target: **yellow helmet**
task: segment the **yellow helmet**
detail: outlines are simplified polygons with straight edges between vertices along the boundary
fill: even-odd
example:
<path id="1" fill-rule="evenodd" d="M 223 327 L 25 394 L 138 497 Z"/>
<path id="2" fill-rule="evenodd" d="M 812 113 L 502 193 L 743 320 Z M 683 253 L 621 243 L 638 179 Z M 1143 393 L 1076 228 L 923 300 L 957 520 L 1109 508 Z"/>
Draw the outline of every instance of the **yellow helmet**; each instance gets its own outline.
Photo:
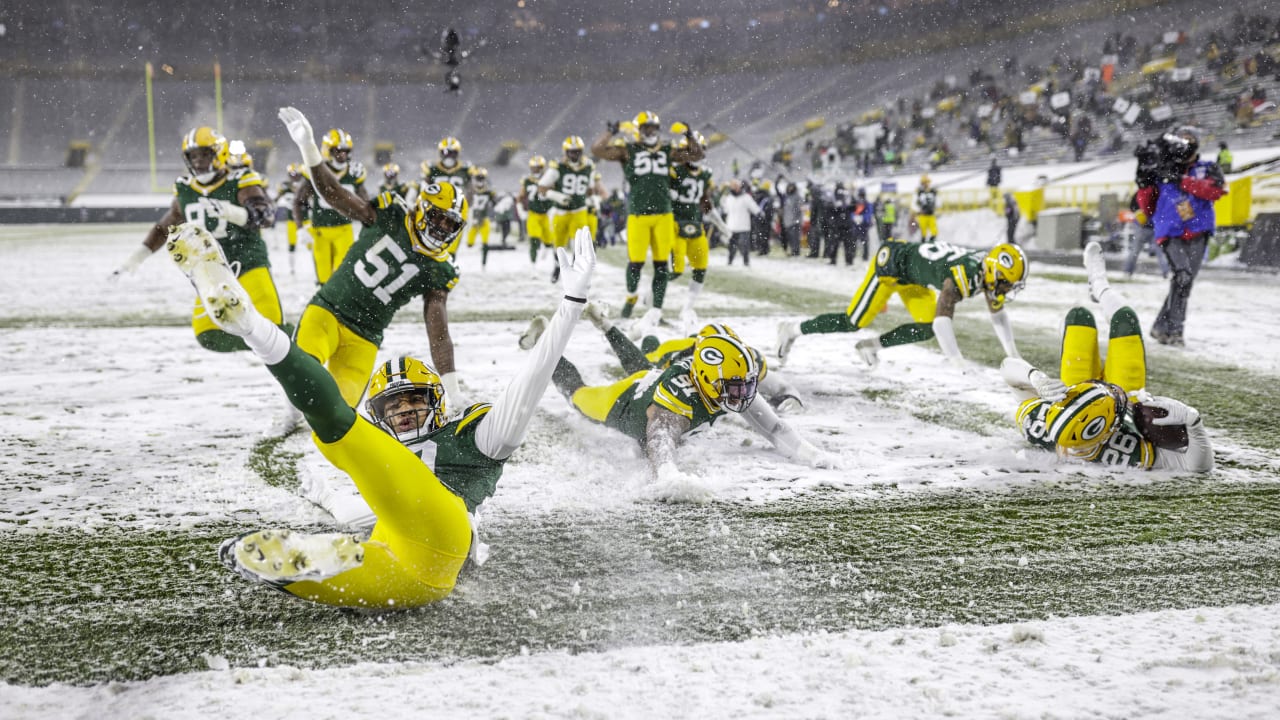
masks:
<path id="1" fill-rule="evenodd" d="M 714 335 L 724 335 L 732 338 L 736 340 L 740 339 L 736 332 L 727 325 L 722 323 L 708 323 L 697 334 L 698 338 Z"/>
<path id="2" fill-rule="evenodd" d="M 997 307 L 1002 306 L 1005 301 L 1024 288 L 1028 271 L 1028 261 L 1024 252 L 1017 244 L 1001 243 L 993 248 L 983 259 L 983 281 L 986 294 Z"/>
<path id="3" fill-rule="evenodd" d="M 460 155 L 462 148 L 460 141 L 456 138 L 452 136 L 448 136 L 439 141 L 438 146 L 439 154 L 442 160 L 451 157 L 456 160 Z"/>
<path id="4" fill-rule="evenodd" d="M 585 148 L 585 143 L 582 137 L 574 135 L 566 137 L 562 144 L 562 148 L 565 154 L 566 159 L 575 164 L 581 161 Z"/>
<path id="5" fill-rule="evenodd" d="M 421 187 L 413 213 L 405 219 L 415 251 L 436 259 L 446 254 L 446 249 L 462 231 L 468 217 L 468 204 L 465 195 L 452 183 L 427 182 Z"/>
<path id="6" fill-rule="evenodd" d="M 487 187 L 489 176 L 486 168 L 485 167 L 472 167 L 468 172 L 472 183 L 478 190 L 483 190 Z"/>
<path id="7" fill-rule="evenodd" d="M 707 142 L 705 137 L 700 132 L 694 131 L 693 136 L 695 140 L 701 148 L 705 150 L 707 146 Z M 677 143 L 677 148 L 685 148 L 689 147 L 689 137 L 686 135 L 682 135 Z"/>
<path id="8" fill-rule="evenodd" d="M 927 174 L 923 174 L 919 180 L 919 186 L 927 188 L 931 186 L 931 178 Z"/>
<path id="9" fill-rule="evenodd" d="M 692 371 L 695 383 L 700 393 L 709 406 L 735 412 L 743 412 L 755 398 L 761 369 L 755 352 L 734 336 L 715 334 L 698 337 L 694 347 L 692 361 Z"/>
<path id="10" fill-rule="evenodd" d="M 546 169 L 547 163 L 544 157 L 540 155 L 533 155 L 528 162 L 529 169 L 532 174 L 541 175 Z"/>
<path id="11" fill-rule="evenodd" d="M 286 172 L 289 179 L 295 180 L 301 177 L 304 169 L 300 163 L 291 163 L 286 167 Z"/>
<path id="12" fill-rule="evenodd" d="M 366 390 L 366 410 L 376 425 L 404 442 L 410 442 L 430 434 L 446 424 L 447 418 L 444 387 L 438 374 L 425 362 L 409 356 L 402 356 L 382 364 L 373 374 Z M 390 400 L 408 395 L 417 396 L 410 399 L 411 407 L 388 414 Z"/>
<path id="13" fill-rule="evenodd" d="M 661 126 L 661 121 L 656 112 L 646 110 L 641 112 L 636 115 L 632 122 L 641 140 L 647 144 L 652 144 L 657 141 Z"/>
<path id="14" fill-rule="evenodd" d="M 399 165 L 395 163 L 386 163 L 381 169 L 384 177 L 387 182 L 392 182 L 397 179 L 401 170 Z"/>
<path id="15" fill-rule="evenodd" d="M 229 156 L 228 142 L 223 136 L 208 126 L 203 126 L 191 130 L 182 139 L 182 150 L 184 161 L 189 172 L 201 182 L 207 182 L 226 169 Z M 211 161 L 207 168 L 201 171 L 193 163 L 194 158 L 207 153 L 212 153 Z"/>
<path id="16" fill-rule="evenodd" d="M 321 153 L 323 158 L 331 164 L 340 168 L 345 166 L 349 158 L 349 153 L 354 149 L 353 137 L 343 129 L 333 128 L 325 133 L 321 141 Z M 333 155 L 333 151 L 345 151 L 348 155 L 347 160 L 337 161 Z"/>
<path id="17" fill-rule="evenodd" d="M 1098 380 L 1091 380 L 1073 385 L 1068 389 L 1065 397 L 1050 406 L 1045 417 L 1047 438 L 1052 439 L 1060 453 L 1077 457 L 1092 457 L 1115 432 L 1124 416 L 1128 405 L 1127 393 L 1118 386 Z"/>

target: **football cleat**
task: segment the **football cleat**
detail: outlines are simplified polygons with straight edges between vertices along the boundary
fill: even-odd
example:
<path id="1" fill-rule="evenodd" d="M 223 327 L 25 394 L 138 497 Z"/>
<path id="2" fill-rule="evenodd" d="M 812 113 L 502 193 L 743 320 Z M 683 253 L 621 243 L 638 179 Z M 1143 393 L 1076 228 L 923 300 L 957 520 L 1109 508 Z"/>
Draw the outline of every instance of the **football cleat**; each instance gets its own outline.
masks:
<path id="1" fill-rule="evenodd" d="M 1083 263 L 1087 273 L 1090 296 L 1094 302 L 1099 302 L 1101 295 L 1110 287 L 1106 275 L 1106 268 L 1101 246 L 1097 241 L 1092 241 L 1086 245 L 1083 254 Z"/>
<path id="2" fill-rule="evenodd" d="M 212 262 L 226 266 L 227 262 L 220 243 L 201 225 L 193 222 L 186 222 L 171 228 L 166 241 L 166 250 L 175 263 L 189 279 L 197 265 L 203 262 Z"/>
<path id="3" fill-rule="evenodd" d="M 779 360 L 779 365 L 786 361 L 792 346 L 797 338 L 802 334 L 798 323 L 791 321 L 784 321 L 778 325 L 777 353 Z"/>
<path id="4" fill-rule="evenodd" d="M 855 349 L 858 351 L 859 356 L 869 367 L 873 368 L 877 366 L 879 361 L 878 356 L 878 352 L 881 346 L 878 337 L 860 339 L 855 345 Z"/>
<path id="5" fill-rule="evenodd" d="M 279 588 L 298 581 L 321 581 L 362 565 L 364 557 L 363 547 L 355 536 L 347 534 L 315 534 L 297 533 L 284 529 L 272 529 L 254 532 L 224 541 L 219 549 L 219 558 L 230 570 L 251 581 L 264 583 Z"/>
<path id="6" fill-rule="evenodd" d="M 536 346 L 537 342 L 545 331 L 548 325 L 548 320 L 545 316 L 539 315 L 533 318 L 525 332 L 520 337 L 518 341 L 518 346 L 523 350 L 529 350 Z"/>
<path id="7" fill-rule="evenodd" d="M 679 313 L 679 320 L 681 324 L 683 333 L 687 334 L 694 334 L 699 329 L 699 318 L 696 311 L 691 307 L 686 307 Z"/>
<path id="8" fill-rule="evenodd" d="M 253 326 L 253 315 L 257 312 L 248 294 L 240 284 L 232 271 L 225 263 L 201 262 L 195 267 L 190 276 L 208 317 L 221 329 L 233 335 L 243 337 L 249 334 Z"/>

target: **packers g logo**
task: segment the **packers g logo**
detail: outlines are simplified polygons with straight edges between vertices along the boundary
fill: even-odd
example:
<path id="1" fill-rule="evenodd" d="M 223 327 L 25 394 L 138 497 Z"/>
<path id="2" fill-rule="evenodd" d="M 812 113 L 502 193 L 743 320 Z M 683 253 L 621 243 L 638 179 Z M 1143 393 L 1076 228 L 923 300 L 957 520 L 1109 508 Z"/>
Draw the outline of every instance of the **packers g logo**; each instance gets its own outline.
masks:
<path id="1" fill-rule="evenodd" d="M 716 366 L 723 364 L 725 357 L 723 353 L 719 349 L 709 346 L 702 348 L 699 352 L 699 359 L 707 365 Z"/>
<path id="2" fill-rule="evenodd" d="M 876 265 L 884 267 L 887 263 L 890 256 L 890 250 L 887 246 L 882 248 L 877 252 L 876 259 Z"/>
<path id="3" fill-rule="evenodd" d="M 694 235 L 697 231 L 697 226 L 691 223 L 684 224 L 684 232 L 689 235 Z"/>
<path id="4" fill-rule="evenodd" d="M 1014 265 L 1014 258 L 1008 251 L 1002 251 L 996 258 L 997 263 L 1002 267 L 1006 269 L 1012 269 Z"/>
<path id="5" fill-rule="evenodd" d="M 423 194 L 436 195 L 441 192 L 441 188 L 439 184 L 434 182 L 425 186 L 422 190 Z"/>
<path id="6" fill-rule="evenodd" d="M 1103 431 L 1107 427 L 1108 423 L 1105 417 L 1099 416 L 1090 421 L 1083 429 L 1080 436 L 1084 440 L 1091 440 L 1097 438 Z"/>

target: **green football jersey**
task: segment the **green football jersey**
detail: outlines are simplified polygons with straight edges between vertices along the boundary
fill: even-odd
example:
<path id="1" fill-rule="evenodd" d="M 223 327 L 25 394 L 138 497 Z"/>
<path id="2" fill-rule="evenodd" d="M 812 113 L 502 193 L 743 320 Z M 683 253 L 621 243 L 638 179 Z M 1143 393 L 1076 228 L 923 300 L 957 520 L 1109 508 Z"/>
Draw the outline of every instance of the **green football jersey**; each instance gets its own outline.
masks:
<path id="1" fill-rule="evenodd" d="M 496 193 L 491 190 L 478 191 L 474 193 L 470 201 L 468 219 L 471 224 L 478 225 L 491 218 L 493 214 L 493 209 L 496 202 Z"/>
<path id="2" fill-rule="evenodd" d="M 459 277 L 447 254 L 438 260 L 416 251 L 408 227 L 409 208 L 400 197 L 387 192 L 372 202 L 377 214 L 376 222 L 362 229 L 340 266 L 312 298 L 311 303 L 329 310 L 348 327 L 375 345 L 381 345 L 384 332 L 398 310 L 410 300 L 430 290 L 450 290 L 457 284 Z"/>
<path id="3" fill-rule="evenodd" d="M 380 195 L 387 192 L 391 192 L 411 203 L 417 196 L 417 188 L 415 184 L 411 182 L 401 182 L 391 185 L 384 183 L 379 186 L 378 193 Z"/>
<path id="4" fill-rule="evenodd" d="M 554 205 L 552 201 L 540 196 L 538 190 L 538 185 L 539 177 L 531 175 L 522 179 L 521 186 L 527 199 L 529 212 L 544 214 L 548 212 Z"/>
<path id="5" fill-rule="evenodd" d="M 351 224 L 351 220 L 329 205 L 329 204 L 313 186 L 313 192 L 310 199 L 311 205 L 311 221 L 313 226 L 320 227 L 333 227 Z M 338 176 L 338 182 L 354 192 L 365 182 L 366 177 L 363 165 L 358 162 L 350 162 L 344 172 Z"/>
<path id="6" fill-rule="evenodd" d="M 577 210 L 586 207 L 586 200 L 592 186 L 592 179 L 595 173 L 595 166 L 590 160 L 583 160 L 581 164 L 577 167 L 561 162 L 551 162 L 550 169 L 559 173 L 554 189 L 569 197 L 569 202 L 564 205 L 553 205 L 553 207 L 567 211 Z"/>
<path id="7" fill-rule="evenodd" d="M 240 272 L 262 267 L 269 267 L 268 253 L 258 228 L 250 229 L 232 224 L 222 217 L 213 217 L 208 214 L 209 207 L 204 199 L 213 199 L 240 206 L 238 195 L 241 188 L 257 186 L 266 189 L 266 184 L 263 178 L 251 169 L 245 168 L 231 171 L 209 185 L 203 185 L 190 176 L 181 177 L 175 182 L 174 195 L 186 221 L 202 223 L 222 247 L 229 263 L 239 263 Z"/>
<path id="8" fill-rule="evenodd" d="M 1149 469 L 1154 464 L 1156 450 L 1153 444 L 1142 436 L 1135 423 L 1132 408 L 1126 408 L 1125 415 L 1113 435 L 1090 455 L 1080 459 L 1116 467 L 1134 467 Z M 1045 450 L 1056 451 L 1055 444 L 1049 435 L 1046 419 L 1048 411 L 1052 404 L 1046 400 L 1034 398 L 1023 402 L 1016 414 L 1016 421 L 1025 439 L 1034 446 Z"/>
<path id="9" fill-rule="evenodd" d="M 466 193 L 468 187 L 472 165 L 468 163 L 460 163 L 452 168 L 447 168 L 437 162 L 428 167 L 424 180 L 431 182 L 450 182 L 461 193 Z"/>
<path id="10" fill-rule="evenodd" d="M 952 279 L 963 298 L 969 298 L 982 290 L 982 261 L 985 256 L 984 251 L 954 246 L 943 242 L 932 241 L 925 243 L 885 243 L 876 254 L 876 271 L 878 276 L 895 278 L 902 284 L 918 285 L 940 290 L 946 278 Z"/>
<path id="11" fill-rule="evenodd" d="M 475 432 L 491 407 L 490 403 L 471 405 L 462 416 L 450 422 L 423 439 L 406 444 L 436 475 L 447 488 L 463 499 L 469 512 L 473 512 L 485 500 L 493 495 L 505 464 L 505 460 L 496 460 L 482 453 L 476 445 Z"/>
<path id="12" fill-rule="evenodd" d="M 611 408 L 604 423 L 643 443 L 646 438 L 648 420 L 647 411 L 650 405 L 657 405 L 688 419 L 691 423 L 689 433 L 710 424 L 726 411 L 709 408 L 698 392 L 692 376 L 692 355 L 674 362 L 664 369 L 655 369 L 648 372 L 622 393 Z"/>
<path id="13" fill-rule="evenodd" d="M 935 215 L 937 204 L 937 193 L 934 189 L 922 189 L 917 190 L 916 200 L 916 204 L 919 209 L 919 213 L 923 215 Z"/>
<path id="14" fill-rule="evenodd" d="M 673 212 L 670 194 L 670 175 L 672 144 L 668 142 L 660 142 L 652 147 L 639 143 L 626 143 L 628 156 L 623 165 L 624 176 L 630 190 L 628 212 L 633 215 L 653 215 Z"/>
<path id="15" fill-rule="evenodd" d="M 672 203 L 674 217 L 678 225 L 678 230 L 681 237 L 698 237 L 702 232 L 702 200 L 710 194 L 712 172 L 705 168 L 694 168 L 684 163 L 678 163 L 672 169 L 670 175 L 671 190 L 675 193 Z"/>

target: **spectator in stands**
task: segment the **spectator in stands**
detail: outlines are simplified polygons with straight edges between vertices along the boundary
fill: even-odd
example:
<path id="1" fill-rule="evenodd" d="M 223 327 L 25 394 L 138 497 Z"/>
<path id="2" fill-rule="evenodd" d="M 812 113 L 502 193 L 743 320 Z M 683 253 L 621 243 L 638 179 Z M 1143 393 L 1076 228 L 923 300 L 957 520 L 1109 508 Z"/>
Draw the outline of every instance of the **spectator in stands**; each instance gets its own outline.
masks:
<path id="1" fill-rule="evenodd" d="M 1214 201 L 1226 194 L 1225 183 L 1221 170 L 1214 162 L 1200 160 L 1198 135 L 1189 128 L 1183 127 L 1164 134 L 1159 140 L 1162 156 L 1157 196 L 1152 217 L 1156 241 L 1163 249 L 1172 271 L 1170 290 L 1150 333 L 1161 344 L 1184 346 L 1183 332 L 1188 301 L 1193 281 L 1204 259 L 1208 242 L 1215 229 Z"/>
<path id="2" fill-rule="evenodd" d="M 1217 163 L 1224 174 L 1232 172 L 1232 168 L 1233 156 L 1226 142 L 1219 142 L 1219 151 L 1217 155 Z"/>
<path id="3" fill-rule="evenodd" d="M 1021 216 L 1020 210 L 1011 193 L 1004 193 L 1003 197 L 1004 203 L 1004 214 L 1006 221 L 1006 228 L 1007 242 L 1011 244 L 1015 244 L 1015 235 L 1017 226 Z"/>
<path id="4" fill-rule="evenodd" d="M 997 158 L 993 157 L 991 161 L 991 165 L 988 169 L 986 183 L 989 188 L 991 202 L 994 204 L 998 195 L 1000 186 L 1002 181 L 1002 169 L 999 164 Z"/>

